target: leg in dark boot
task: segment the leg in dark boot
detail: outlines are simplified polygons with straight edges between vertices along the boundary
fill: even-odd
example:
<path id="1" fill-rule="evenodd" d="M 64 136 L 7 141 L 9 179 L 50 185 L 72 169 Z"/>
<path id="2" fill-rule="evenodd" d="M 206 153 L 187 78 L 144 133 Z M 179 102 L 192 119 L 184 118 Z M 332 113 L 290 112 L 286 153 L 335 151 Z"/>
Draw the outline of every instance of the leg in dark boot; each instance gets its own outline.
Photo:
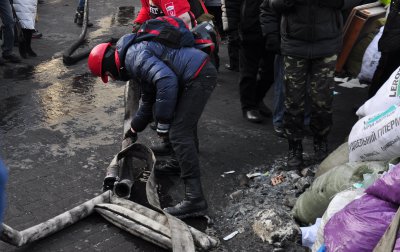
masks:
<path id="1" fill-rule="evenodd" d="M 328 149 L 327 142 L 326 138 L 320 137 L 314 137 L 313 141 L 314 147 L 314 160 L 318 162 L 320 162 L 324 160 L 328 154 Z"/>
<path id="2" fill-rule="evenodd" d="M 289 140 L 289 148 L 287 166 L 288 170 L 298 170 L 300 169 L 302 164 L 303 164 L 303 158 L 302 151 L 303 153 L 302 141 L 300 140 Z"/>
<path id="3" fill-rule="evenodd" d="M 170 155 L 172 152 L 172 147 L 170 141 L 168 137 L 164 138 L 159 138 L 160 141 L 159 141 L 151 146 L 150 148 L 153 152 L 156 155 L 161 156 Z"/>
<path id="4" fill-rule="evenodd" d="M 163 209 L 168 213 L 178 218 L 183 218 L 201 216 L 205 215 L 205 211 L 208 207 L 207 203 L 203 195 L 201 183 L 200 178 L 189 178 L 184 180 L 185 186 L 185 196 L 183 200 L 175 206 Z"/>
<path id="5" fill-rule="evenodd" d="M 32 50 L 31 45 L 32 35 L 34 31 L 35 30 L 26 30 L 26 34 L 25 38 L 26 44 L 26 51 L 28 56 L 32 57 L 36 57 L 38 55 Z"/>
<path id="6" fill-rule="evenodd" d="M 179 164 L 179 163 L 175 156 L 172 156 L 171 159 L 168 160 L 155 166 L 155 175 L 158 176 L 178 176 L 181 174 L 181 170 Z"/>
<path id="7" fill-rule="evenodd" d="M 27 58 L 27 43 L 26 39 L 28 35 L 28 31 L 30 31 L 26 29 L 22 29 L 23 37 L 24 35 L 24 40 L 20 41 L 18 41 L 18 47 L 20 55 L 23 58 Z"/>
<path id="8" fill-rule="evenodd" d="M 82 9 L 77 9 L 74 20 L 74 24 L 75 22 L 78 26 L 82 26 L 83 25 L 84 17 L 84 10 Z M 93 25 L 93 23 L 90 23 L 88 20 L 87 27 L 92 27 Z"/>

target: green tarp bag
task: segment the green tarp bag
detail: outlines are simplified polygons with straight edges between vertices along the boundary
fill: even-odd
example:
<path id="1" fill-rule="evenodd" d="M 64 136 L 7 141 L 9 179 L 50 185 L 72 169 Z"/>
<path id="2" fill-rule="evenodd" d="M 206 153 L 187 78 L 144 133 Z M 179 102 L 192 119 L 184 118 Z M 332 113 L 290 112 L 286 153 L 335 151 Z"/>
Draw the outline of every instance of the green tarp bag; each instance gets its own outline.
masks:
<path id="1" fill-rule="evenodd" d="M 292 211 L 294 218 L 301 222 L 301 223 L 309 225 L 315 222 L 316 218 L 320 218 L 324 213 L 333 197 L 338 193 L 352 187 L 352 184 L 363 181 L 363 174 L 370 173 L 376 174 L 387 170 L 387 162 L 383 161 L 367 161 L 365 162 L 350 162 L 336 167 L 323 174 L 314 180 L 313 184 L 298 198 Z"/>

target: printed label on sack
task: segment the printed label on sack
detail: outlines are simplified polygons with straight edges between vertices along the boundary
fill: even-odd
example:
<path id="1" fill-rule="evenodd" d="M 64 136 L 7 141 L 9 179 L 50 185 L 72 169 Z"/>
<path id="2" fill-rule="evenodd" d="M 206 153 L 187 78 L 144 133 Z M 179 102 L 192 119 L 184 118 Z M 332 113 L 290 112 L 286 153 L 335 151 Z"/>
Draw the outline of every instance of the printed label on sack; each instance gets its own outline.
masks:
<path id="1" fill-rule="evenodd" d="M 396 97 L 400 96 L 400 78 L 400 69 L 399 69 L 395 76 L 395 77 L 392 83 L 390 88 L 390 92 L 389 97 Z"/>

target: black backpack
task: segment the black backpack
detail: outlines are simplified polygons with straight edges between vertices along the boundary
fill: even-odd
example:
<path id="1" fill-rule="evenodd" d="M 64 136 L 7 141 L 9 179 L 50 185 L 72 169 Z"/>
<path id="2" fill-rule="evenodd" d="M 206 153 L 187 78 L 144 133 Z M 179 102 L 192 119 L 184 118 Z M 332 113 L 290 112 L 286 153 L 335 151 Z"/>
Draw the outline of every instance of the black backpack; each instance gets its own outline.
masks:
<path id="1" fill-rule="evenodd" d="M 194 37 L 192 33 L 187 27 L 185 23 L 179 18 L 170 16 L 163 16 L 159 17 L 145 21 L 140 27 L 138 31 L 135 39 L 135 43 L 143 41 L 150 41 L 148 40 L 156 41 L 165 45 L 172 48 L 193 47 L 195 42 Z"/>

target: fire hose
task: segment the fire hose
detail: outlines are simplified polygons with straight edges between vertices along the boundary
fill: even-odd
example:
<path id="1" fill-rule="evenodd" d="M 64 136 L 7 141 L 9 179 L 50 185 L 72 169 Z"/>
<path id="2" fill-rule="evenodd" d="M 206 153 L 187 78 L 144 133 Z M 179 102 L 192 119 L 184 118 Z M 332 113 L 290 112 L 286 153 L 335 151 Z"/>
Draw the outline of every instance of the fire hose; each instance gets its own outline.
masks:
<path id="1" fill-rule="evenodd" d="M 84 9 L 84 13 L 82 29 L 81 33 L 77 41 L 76 41 L 68 48 L 63 52 L 63 63 L 68 66 L 76 63 L 81 60 L 87 58 L 90 53 L 90 51 L 94 48 L 90 48 L 83 51 L 74 55 L 73 54 L 79 47 L 80 46 L 84 43 L 87 31 L 88 26 L 89 14 L 89 0 L 85 1 Z M 116 38 L 111 38 L 103 42 L 105 42 L 116 43 L 118 39 Z"/>

